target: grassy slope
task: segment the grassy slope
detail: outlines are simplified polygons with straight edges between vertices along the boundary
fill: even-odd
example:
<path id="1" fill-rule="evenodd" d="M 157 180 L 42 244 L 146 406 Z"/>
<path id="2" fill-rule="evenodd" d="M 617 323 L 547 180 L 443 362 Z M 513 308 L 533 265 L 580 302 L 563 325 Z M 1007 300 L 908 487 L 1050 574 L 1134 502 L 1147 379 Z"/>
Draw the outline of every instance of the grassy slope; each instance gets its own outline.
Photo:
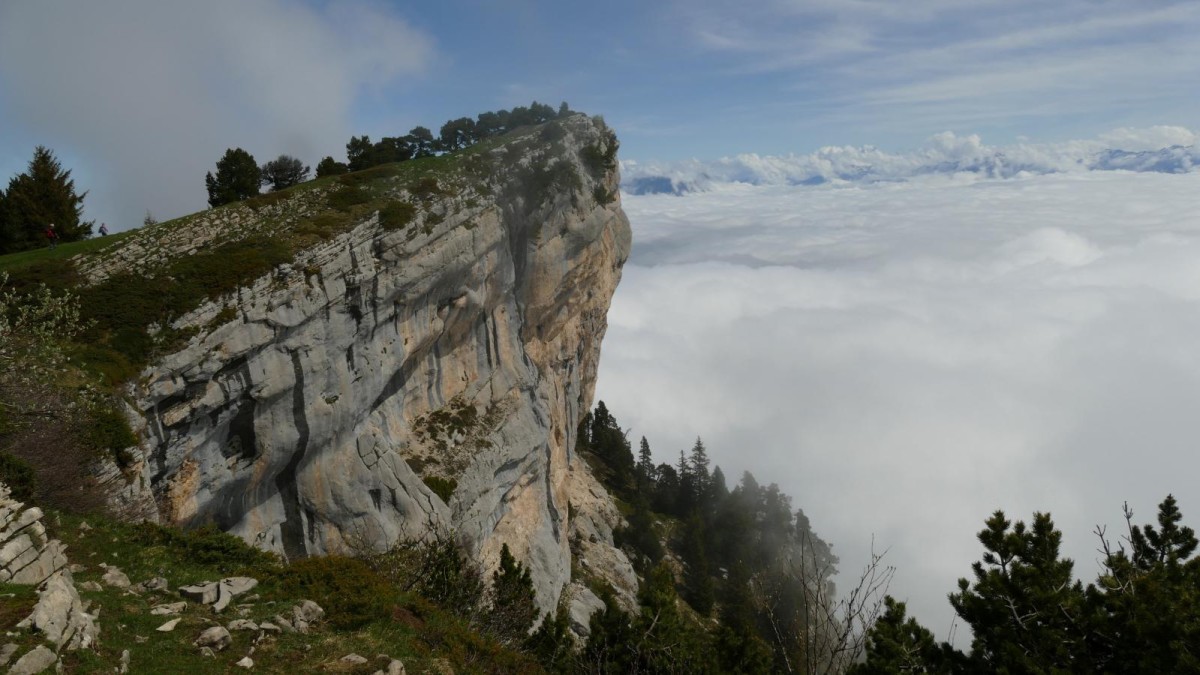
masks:
<path id="1" fill-rule="evenodd" d="M 267 273 L 301 251 L 344 232 L 378 211 L 385 229 L 404 229 L 410 239 L 432 231 L 430 205 L 441 196 L 468 193 L 487 197 L 504 176 L 504 160 L 488 152 L 499 146 L 529 144 L 544 126 L 517 130 L 451 155 L 380 166 L 354 173 L 310 181 L 293 188 L 116 235 L 0 257 L 0 271 L 10 274 L 10 287 L 30 289 L 40 284 L 77 294 L 90 328 L 69 347 L 81 365 L 119 393 L 120 386 L 154 358 L 191 334 L 169 328 L 170 321 L 200 304 L 234 290 L 237 284 Z M 499 647 L 460 619 L 441 611 L 416 596 L 395 592 L 382 599 L 383 610 L 360 628 L 337 630 L 327 624 L 312 634 L 268 637 L 252 653 L 256 672 L 373 672 L 387 664 L 373 659 L 380 653 L 404 660 L 409 673 L 438 672 L 442 659 L 457 672 L 541 672 L 532 658 Z M 207 553 L 204 535 L 188 534 L 89 517 L 90 532 L 79 531 L 80 517 L 62 513 L 46 518 L 53 534 L 71 546 L 67 556 L 88 568 L 75 576 L 78 583 L 101 578 L 100 561 L 119 566 L 135 584 L 161 574 L 172 586 L 244 573 L 263 582 L 253 593 L 261 595 L 247 618 L 258 621 L 289 612 L 305 596 L 288 584 L 289 568 L 255 556 L 241 543 L 226 541 Z M 180 598 L 109 590 L 81 594 L 100 607 L 101 640 L 98 652 L 82 652 L 65 656 L 66 672 L 112 672 L 125 648 L 132 653 L 132 673 L 212 673 L 241 671 L 231 665 L 247 654 L 257 633 L 236 632 L 233 645 L 214 659 L 201 658 L 191 643 L 204 627 L 234 619 L 191 605 L 174 632 L 160 633 L 154 629 L 172 617 L 149 615 L 152 605 Z M 256 232 L 233 232 L 189 254 L 169 257 L 131 274 L 118 274 L 91 286 L 82 282 L 79 265 L 117 254 L 126 246 L 139 245 L 152 251 L 155 243 L 185 237 L 197 223 L 228 212 L 253 210 Z M 11 631 L 36 600 L 32 588 L 0 585 L 0 630 Z M 357 669 L 334 662 L 352 651 L 373 660 Z M 542 192 L 553 187 L 552 176 L 534 173 Z M 11 639 L 31 648 L 35 638 L 19 632 Z M 167 327 L 152 336 L 154 324 Z"/>
<path id="2" fill-rule="evenodd" d="M 184 535 L 158 526 L 125 524 L 97 518 L 86 519 L 92 530 L 79 530 L 80 517 L 55 514 L 46 518 L 52 533 L 69 545 L 68 558 L 88 569 L 75 575 L 76 582 L 99 581 L 105 571 L 98 566 L 102 561 L 122 569 L 135 585 L 156 576 L 166 577 L 173 592 L 136 594 L 107 587 L 101 592 L 80 591 L 83 599 L 100 608 L 100 643 L 97 651 L 64 652 L 65 673 L 112 672 L 126 648 L 131 652 L 131 672 L 173 674 L 242 672 L 232 666 L 253 648 L 254 672 L 283 673 L 320 672 L 371 673 L 388 665 L 375 657 L 384 654 L 403 661 L 409 673 L 438 672 L 443 662 L 459 673 L 534 673 L 542 671 L 533 659 L 503 648 L 473 630 L 464 620 L 439 610 L 418 597 L 398 592 L 377 599 L 379 608 L 363 626 L 350 629 L 335 628 L 339 615 L 336 601 L 322 596 L 320 589 L 297 589 L 289 567 L 229 536 L 201 531 Z M 277 614 L 290 616 L 291 607 L 309 597 L 322 604 L 329 614 L 310 634 L 273 634 L 255 644 L 258 632 L 234 631 L 232 645 L 212 658 L 203 657 L 191 642 L 207 627 L 238 618 L 236 603 L 250 604 L 246 618 L 259 623 Z M 174 588 L 191 583 L 216 580 L 231 575 L 248 575 L 260 580 L 260 585 L 218 615 L 210 608 L 191 603 L 173 632 L 158 632 L 156 628 L 174 617 L 150 615 L 153 605 L 181 600 Z M 22 653 L 38 643 L 35 637 L 13 627 L 28 614 L 36 599 L 32 586 L 0 585 L 0 630 L 16 632 L 10 639 L 22 645 Z M 368 664 L 349 666 L 337 660 L 352 652 L 370 659 Z M 346 569 L 347 576 L 371 586 L 358 567 Z"/>

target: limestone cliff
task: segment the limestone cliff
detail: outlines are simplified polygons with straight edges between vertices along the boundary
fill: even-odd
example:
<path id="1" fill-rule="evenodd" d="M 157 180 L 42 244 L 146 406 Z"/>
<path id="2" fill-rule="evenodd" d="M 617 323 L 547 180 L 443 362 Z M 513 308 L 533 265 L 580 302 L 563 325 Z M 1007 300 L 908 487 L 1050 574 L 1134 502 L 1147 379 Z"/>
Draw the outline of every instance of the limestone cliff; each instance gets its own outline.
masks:
<path id="1" fill-rule="evenodd" d="M 569 520 L 573 493 L 586 494 L 585 530 L 610 533 L 615 512 L 606 497 L 596 506 L 586 466 L 574 456 L 575 428 L 591 402 L 607 309 L 630 248 L 630 231 L 617 195 L 616 140 L 602 123 L 577 115 L 438 162 L 442 172 L 411 179 L 397 169 L 349 175 L 281 198 L 208 211 L 181 224 L 131 239 L 102 259 L 80 265 L 91 283 L 247 237 L 293 237 L 293 259 L 182 315 L 163 330 L 192 337 L 146 369 L 129 393 L 143 440 L 133 480 L 122 495 L 162 520 L 186 526 L 211 523 L 288 557 L 382 547 L 439 526 L 456 531 L 489 568 L 505 542 L 530 566 L 541 606 L 551 608 L 570 579 Z M 359 203 L 382 196 L 387 205 L 364 210 Z M 318 237 L 295 239 L 316 228 Z"/>

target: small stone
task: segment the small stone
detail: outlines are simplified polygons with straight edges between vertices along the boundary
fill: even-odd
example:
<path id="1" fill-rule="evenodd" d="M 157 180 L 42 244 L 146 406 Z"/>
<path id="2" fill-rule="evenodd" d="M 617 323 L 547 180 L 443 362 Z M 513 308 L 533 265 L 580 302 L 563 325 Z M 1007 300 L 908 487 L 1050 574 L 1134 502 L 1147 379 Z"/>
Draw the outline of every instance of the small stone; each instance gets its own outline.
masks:
<path id="1" fill-rule="evenodd" d="M 281 633 L 283 628 L 273 623 L 265 621 L 259 624 L 259 629 L 267 633 Z"/>
<path id="2" fill-rule="evenodd" d="M 85 520 L 79 524 L 78 528 L 81 532 L 85 532 L 89 531 L 93 529 Z"/>
<path id="3" fill-rule="evenodd" d="M 215 653 L 212 649 L 206 646 L 202 646 L 200 650 L 201 655 L 205 657 L 211 657 L 209 658 L 215 657 Z"/>
<path id="4" fill-rule="evenodd" d="M 148 637 L 144 636 L 135 635 L 135 642 L 139 644 L 145 644 L 149 639 Z"/>
<path id="5" fill-rule="evenodd" d="M 385 675 L 406 675 L 405 665 L 401 661 L 393 659 L 390 662 L 384 674 Z"/>
<path id="6" fill-rule="evenodd" d="M 129 672 L 130 654 L 129 650 L 125 649 L 122 653 L 120 660 L 119 673 L 125 674 Z"/>
<path id="7" fill-rule="evenodd" d="M 259 626 L 252 621 L 241 619 L 235 619 L 228 624 L 228 630 L 232 631 L 243 630 L 248 630 L 255 631 L 259 630 Z"/>
<path id="8" fill-rule="evenodd" d="M 79 583 L 78 586 L 81 590 L 92 592 L 98 592 L 103 591 L 103 587 L 98 583 L 94 581 L 87 581 Z"/>
<path id="9" fill-rule="evenodd" d="M 355 653 L 351 653 L 340 658 L 339 661 L 342 663 L 357 665 L 363 664 L 368 662 L 368 659 Z"/>
<path id="10" fill-rule="evenodd" d="M 280 626 L 283 632 L 290 633 L 295 632 L 294 624 L 289 620 L 278 614 L 273 617 L 273 622 Z"/>
<path id="11" fill-rule="evenodd" d="M 324 610 L 316 603 L 310 600 L 305 600 L 293 608 L 293 614 L 296 619 L 301 620 L 307 623 L 314 623 L 320 621 L 324 615 Z"/>
<path id="12" fill-rule="evenodd" d="M 248 656 L 244 657 L 235 664 L 236 666 L 244 668 L 249 669 L 253 668 L 255 662 Z"/>
<path id="13" fill-rule="evenodd" d="M 139 588 L 145 591 L 160 591 L 167 592 L 169 588 L 167 580 L 163 577 L 155 577 L 139 584 Z"/>
<path id="14" fill-rule="evenodd" d="M 157 628 L 156 630 L 160 632 L 169 632 L 174 630 L 174 629 L 181 620 L 181 618 L 177 618 L 168 621 Z"/>
<path id="15" fill-rule="evenodd" d="M 108 586 L 121 589 L 129 588 L 131 584 L 129 578 L 115 566 L 107 566 L 105 574 L 102 578 L 102 582 Z"/>
<path id="16" fill-rule="evenodd" d="M 199 647 L 209 647 L 218 651 L 222 650 L 228 646 L 232 640 L 231 636 L 228 630 L 222 626 L 214 626 L 203 631 L 197 639 L 194 644 Z"/>
<path id="17" fill-rule="evenodd" d="M 73 574 L 79 574 L 86 571 L 87 567 L 81 564 L 73 563 L 68 566 L 68 570 Z"/>
<path id="18" fill-rule="evenodd" d="M 150 615 L 165 615 L 178 614 L 185 610 L 187 604 L 186 601 L 178 601 L 180 602 L 162 604 L 154 606 L 150 611 Z"/>

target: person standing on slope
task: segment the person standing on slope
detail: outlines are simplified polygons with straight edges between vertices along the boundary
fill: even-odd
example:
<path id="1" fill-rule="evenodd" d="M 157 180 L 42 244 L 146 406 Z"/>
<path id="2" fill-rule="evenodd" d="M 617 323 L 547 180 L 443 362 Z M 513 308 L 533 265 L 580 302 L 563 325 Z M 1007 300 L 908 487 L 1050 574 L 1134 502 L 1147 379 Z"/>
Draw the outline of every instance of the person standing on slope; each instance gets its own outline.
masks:
<path id="1" fill-rule="evenodd" d="M 56 232 L 54 224 L 50 223 L 45 231 L 45 235 L 49 242 L 49 246 L 51 250 L 55 249 L 57 245 L 59 237 L 58 233 Z"/>

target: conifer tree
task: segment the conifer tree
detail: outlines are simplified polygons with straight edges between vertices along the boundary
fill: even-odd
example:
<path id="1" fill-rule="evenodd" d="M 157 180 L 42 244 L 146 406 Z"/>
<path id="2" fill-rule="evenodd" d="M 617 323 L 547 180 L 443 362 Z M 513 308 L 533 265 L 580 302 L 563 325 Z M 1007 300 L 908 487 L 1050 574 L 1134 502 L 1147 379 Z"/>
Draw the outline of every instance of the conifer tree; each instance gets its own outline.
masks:
<path id="1" fill-rule="evenodd" d="M 347 164 L 335 160 L 330 156 L 326 156 L 318 164 L 316 168 L 316 177 L 320 178 L 328 176 L 341 175 L 349 171 Z"/>
<path id="2" fill-rule="evenodd" d="M 656 478 L 650 447 L 644 435 L 640 441 L 638 461 L 636 467 L 639 494 L 643 496 L 647 496 Z"/>
<path id="3" fill-rule="evenodd" d="M 529 570 L 512 556 L 507 544 L 503 544 L 501 551 L 500 563 L 492 578 L 492 607 L 486 622 L 489 631 L 504 643 L 513 644 L 523 641 L 537 616 L 534 591 Z"/>
<path id="4" fill-rule="evenodd" d="M 685 562 L 684 576 L 685 599 L 703 617 L 711 613 L 714 602 L 714 587 L 705 547 L 704 528 L 699 515 L 693 514 L 686 522 L 681 549 L 681 556 Z"/>
<path id="5" fill-rule="evenodd" d="M 209 205 L 214 208 L 226 204 L 242 200 L 259 193 L 261 174 L 260 169 L 252 155 L 240 148 L 227 150 L 217 164 L 217 174 L 207 173 L 205 180 Z"/>
<path id="6" fill-rule="evenodd" d="M 84 199 L 88 193 L 76 194 L 70 170 L 64 170 L 52 151 L 42 146 L 38 146 L 24 173 L 17 175 L 10 180 L 2 202 L 3 212 L 0 216 L 0 252 L 14 252 L 46 245 L 45 231 L 50 224 L 54 224 L 60 240 L 65 242 L 79 240 L 91 235 L 93 222 L 81 220 Z"/>
<path id="7" fill-rule="evenodd" d="M 939 646 L 931 632 L 906 615 L 905 603 L 896 601 L 890 596 L 885 596 L 885 612 L 875 623 L 869 632 L 865 662 L 852 666 L 846 675 L 891 675 L 897 673 L 950 673 L 951 656 L 948 646 Z"/>

